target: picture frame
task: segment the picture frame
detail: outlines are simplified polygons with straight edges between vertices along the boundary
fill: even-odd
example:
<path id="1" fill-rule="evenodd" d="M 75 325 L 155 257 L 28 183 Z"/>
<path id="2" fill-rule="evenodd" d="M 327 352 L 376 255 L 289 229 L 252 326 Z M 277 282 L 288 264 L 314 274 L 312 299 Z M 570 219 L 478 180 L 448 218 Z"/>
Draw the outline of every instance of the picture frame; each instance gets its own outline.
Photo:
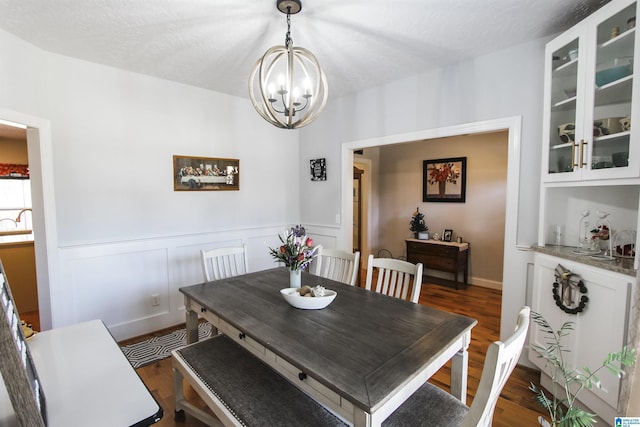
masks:
<path id="1" fill-rule="evenodd" d="M 317 159 L 310 159 L 310 167 L 311 181 L 326 181 L 326 158 L 321 158 Z"/>
<path id="2" fill-rule="evenodd" d="M 452 229 L 444 229 L 443 232 L 442 236 L 442 240 L 446 242 L 450 242 L 452 241 L 453 231 Z"/>
<path id="3" fill-rule="evenodd" d="M 466 198 L 466 157 L 457 157 L 455 158 L 447 158 L 427 160 L 423 160 L 423 202 L 445 202 L 464 203 Z"/>
<path id="4" fill-rule="evenodd" d="M 240 171 L 239 159 L 200 157 L 173 155 L 173 171 L 174 191 L 239 191 Z"/>

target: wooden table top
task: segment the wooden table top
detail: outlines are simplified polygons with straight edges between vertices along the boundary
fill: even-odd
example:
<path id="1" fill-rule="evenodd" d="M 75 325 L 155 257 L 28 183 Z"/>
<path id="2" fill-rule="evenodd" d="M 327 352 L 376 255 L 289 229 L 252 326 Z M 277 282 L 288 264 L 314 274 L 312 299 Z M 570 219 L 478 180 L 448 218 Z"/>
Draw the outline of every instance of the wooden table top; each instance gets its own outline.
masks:
<path id="1" fill-rule="evenodd" d="M 181 292 L 298 368 L 368 412 L 376 410 L 393 391 L 438 357 L 442 352 L 477 323 L 475 319 L 404 301 L 309 274 L 303 273 L 302 284 L 311 286 L 320 285 L 337 292 L 337 297 L 327 308 L 320 310 L 300 310 L 289 305 L 280 294 L 280 289 L 289 287 L 289 271 L 284 268 L 276 268 L 227 279 L 180 288 Z"/>

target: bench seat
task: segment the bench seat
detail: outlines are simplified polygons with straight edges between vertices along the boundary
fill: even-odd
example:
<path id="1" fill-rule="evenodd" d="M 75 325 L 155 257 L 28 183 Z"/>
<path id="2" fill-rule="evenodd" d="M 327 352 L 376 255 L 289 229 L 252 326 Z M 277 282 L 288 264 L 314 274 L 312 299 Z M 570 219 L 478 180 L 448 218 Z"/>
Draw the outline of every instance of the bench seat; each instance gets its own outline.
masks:
<path id="1" fill-rule="evenodd" d="M 190 345 L 172 352 L 174 368 L 174 381 L 176 400 L 176 418 L 184 417 L 184 410 L 207 424 L 231 426 L 300 426 L 301 422 L 306 426 L 344 426 L 348 425 L 264 363 L 232 340 L 222 334 Z M 187 381 L 215 414 L 217 419 L 186 401 L 183 392 L 183 379 Z"/>

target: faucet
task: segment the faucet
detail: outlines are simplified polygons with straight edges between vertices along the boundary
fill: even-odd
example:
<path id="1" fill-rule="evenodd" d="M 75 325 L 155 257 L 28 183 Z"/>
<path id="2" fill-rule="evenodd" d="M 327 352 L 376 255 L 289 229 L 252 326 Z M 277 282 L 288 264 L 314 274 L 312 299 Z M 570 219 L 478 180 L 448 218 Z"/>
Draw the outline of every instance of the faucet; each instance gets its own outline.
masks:
<path id="1" fill-rule="evenodd" d="M 20 222 L 21 216 L 24 212 L 28 211 L 32 211 L 32 209 L 30 208 L 24 208 L 26 209 L 22 209 L 18 214 L 15 220 L 15 224 L 16 223 Z"/>

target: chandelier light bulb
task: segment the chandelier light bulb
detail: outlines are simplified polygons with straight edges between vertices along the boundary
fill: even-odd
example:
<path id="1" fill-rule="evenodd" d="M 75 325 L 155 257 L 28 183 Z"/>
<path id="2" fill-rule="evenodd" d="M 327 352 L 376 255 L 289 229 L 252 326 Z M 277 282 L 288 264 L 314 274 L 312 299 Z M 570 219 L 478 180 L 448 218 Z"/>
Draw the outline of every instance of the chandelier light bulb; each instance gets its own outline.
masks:
<path id="1" fill-rule="evenodd" d="M 274 98 L 275 94 L 275 87 L 273 83 L 269 83 L 268 88 L 268 100 L 271 102 L 275 102 L 276 99 Z"/>

